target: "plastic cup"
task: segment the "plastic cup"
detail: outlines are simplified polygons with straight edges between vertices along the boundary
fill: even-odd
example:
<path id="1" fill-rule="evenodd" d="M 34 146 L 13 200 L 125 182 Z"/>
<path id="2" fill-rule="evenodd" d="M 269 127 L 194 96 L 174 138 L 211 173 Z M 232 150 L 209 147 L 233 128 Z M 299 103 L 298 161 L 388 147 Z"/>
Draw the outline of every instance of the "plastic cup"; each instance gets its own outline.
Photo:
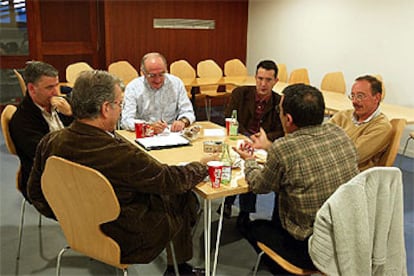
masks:
<path id="1" fill-rule="evenodd" d="M 136 138 L 143 138 L 145 136 L 145 132 L 144 127 L 145 121 L 141 120 L 135 120 L 135 128 Z"/>
<path id="2" fill-rule="evenodd" d="M 210 161 L 207 163 L 208 167 L 209 175 L 212 187 L 213 188 L 219 188 L 220 186 L 222 171 L 223 166 L 223 162 L 219 161 Z"/>
<path id="3" fill-rule="evenodd" d="M 230 127 L 232 119 L 233 118 L 225 118 L 226 134 L 228 137 L 230 133 Z"/>

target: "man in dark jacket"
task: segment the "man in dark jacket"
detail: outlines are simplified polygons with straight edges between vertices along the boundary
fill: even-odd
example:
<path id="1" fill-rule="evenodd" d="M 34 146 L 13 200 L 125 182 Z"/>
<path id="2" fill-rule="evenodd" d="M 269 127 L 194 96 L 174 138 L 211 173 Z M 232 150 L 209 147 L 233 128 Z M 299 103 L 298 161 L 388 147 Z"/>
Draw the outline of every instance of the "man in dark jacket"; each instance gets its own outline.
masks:
<path id="1" fill-rule="evenodd" d="M 277 81 L 278 68 L 274 61 L 268 60 L 263 60 L 257 66 L 255 78 L 256 80 L 256 86 L 247 86 L 239 87 L 233 90 L 230 102 L 225 111 L 225 116 L 230 117 L 233 110 L 237 110 L 237 117 L 239 124 L 239 133 L 249 136 L 259 132 L 260 127 L 264 129 L 268 138 L 272 141 L 284 135 L 283 128 L 277 110 L 281 96 L 272 90 Z M 249 214 L 256 211 L 256 195 L 252 193 L 247 193 L 239 196 L 240 204 L 240 211 L 237 223 L 238 227 L 243 227 L 249 220 Z M 231 196 L 226 198 L 224 208 L 224 215 L 229 218 L 231 215 L 231 207 L 235 200 L 236 196 Z"/>
<path id="2" fill-rule="evenodd" d="M 28 186 L 28 195 L 34 206 L 45 216 L 54 218 L 53 212 L 45 199 L 41 189 L 41 177 L 46 159 L 53 154 L 98 170 L 109 180 L 113 187 L 120 204 L 121 212 L 117 220 L 101 225 L 102 230 L 121 245 L 121 263 L 148 263 L 159 255 L 172 239 L 180 272 L 184 275 L 191 275 L 192 267 L 185 262 L 192 258 L 192 244 L 191 227 L 195 223 L 197 202 L 191 189 L 208 175 L 207 162 L 218 157 L 209 155 L 200 162 L 193 162 L 184 166 L 170 166 L 162 164 L 134 145 L 118 138 L 113 132 L 122 110 L 123 93 L 120 87 L 120 80 L 104 71 L 88 71 L 80 74 L 72 91 L 72 105 L 75 121 L 67 128 L 46 135 L 39 144 Z M 166 275 L 170 275 L 173 270 L 170 254 L 168 254 L 168 265 Z"/>
<path id="3" fill-rule="evenodd" d="M 58 71 L 51 65 L 43 62 L 33 61 L 27 64 L 24 73 L 24 77 L 27 88 L 26 94 L 22 102 L 18 107 L 9 124 L 10 134 L 16 148 L 17 154 L 21 163 L 21 176 L 19 180 L 19 189 L 25 198 L 27 198 L 27 183 L 32 166 L 36 148 L 39 142 L 43 136 L 52 131 L 60 129 L 68 125 L 72 122 L 72 113 L 70 105 L 65 98 L 59 96 L 59 86 Z"/>

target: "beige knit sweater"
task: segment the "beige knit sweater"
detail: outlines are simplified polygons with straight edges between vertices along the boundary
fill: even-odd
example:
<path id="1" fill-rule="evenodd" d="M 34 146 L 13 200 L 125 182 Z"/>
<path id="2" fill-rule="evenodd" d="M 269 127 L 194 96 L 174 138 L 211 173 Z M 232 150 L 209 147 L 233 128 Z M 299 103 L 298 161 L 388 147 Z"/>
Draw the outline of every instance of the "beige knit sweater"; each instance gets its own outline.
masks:
<path id="1" fill-rule="evenodd" d="M 389 145 L 392 127 L 389 121 L 385 115 L 381 113 L 368 122 L 360 125 L 355 125 L 352 121 L 353 109 L 338 112 L 328 121 L 334 123 L 343 128 L 348 135 L 355 144 L 358 154 L 359 161 L 358 162 L 358 166 L 361 171 L 377 165 L 381 157 Z"/>

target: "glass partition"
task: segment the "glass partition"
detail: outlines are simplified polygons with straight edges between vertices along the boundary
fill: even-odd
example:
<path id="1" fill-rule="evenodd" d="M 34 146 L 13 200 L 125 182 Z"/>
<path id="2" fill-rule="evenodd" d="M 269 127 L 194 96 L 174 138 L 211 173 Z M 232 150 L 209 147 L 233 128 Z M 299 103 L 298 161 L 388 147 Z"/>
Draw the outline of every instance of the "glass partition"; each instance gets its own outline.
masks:
<path id="1" fill-rule="evenodd" d="M 26 8 L 26 4 L 25 0 L 0 0 L 0 55 L 17 56 L 25 55 L 24 56 L 29 55 L 29 45 L 27 27 Z"/>

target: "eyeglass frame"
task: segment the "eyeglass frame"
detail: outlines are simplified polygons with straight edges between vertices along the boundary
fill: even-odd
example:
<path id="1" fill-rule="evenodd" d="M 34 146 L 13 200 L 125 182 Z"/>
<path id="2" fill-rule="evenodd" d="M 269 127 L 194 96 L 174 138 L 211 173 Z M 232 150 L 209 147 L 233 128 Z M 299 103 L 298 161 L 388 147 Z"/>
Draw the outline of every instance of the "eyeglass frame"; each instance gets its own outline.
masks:
<path id="1" fill-rule="evenodd" d="M 155 74 L 153 73 L 148 73 L 145 71 L 143 71 L 146 77 L 150 78 L 152 79 L 157 77 L 162 78 L 164 78 L 166 73 L 168 72 L 163 72 Z"/>
<path id="2" fill-rule="evenodd" d="M 355 94 L 357 95 L 350 94 L 347 96 L 349 100 L 353 101 L 354 99 L 359 102 L 360 102 L 367 98 L 367 95 L 359 93 Z"/>

